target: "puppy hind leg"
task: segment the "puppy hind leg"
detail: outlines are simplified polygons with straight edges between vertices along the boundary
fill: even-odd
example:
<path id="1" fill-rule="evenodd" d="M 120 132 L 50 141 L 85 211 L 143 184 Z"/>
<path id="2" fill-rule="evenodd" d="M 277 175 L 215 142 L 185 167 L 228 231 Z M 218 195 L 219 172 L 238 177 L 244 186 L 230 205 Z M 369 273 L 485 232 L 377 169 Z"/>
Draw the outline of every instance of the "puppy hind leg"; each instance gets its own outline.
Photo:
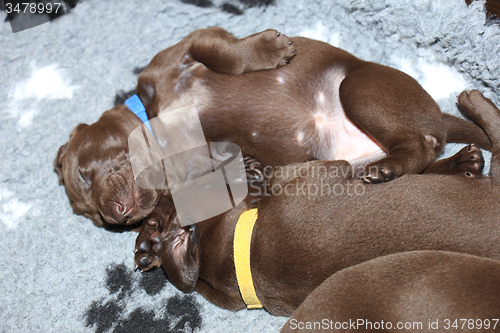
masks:
<path id="1" fill-rule="evenodd" d="M 216 27 L 214 28 L 200 29 L 191 33 L 176 44 L 158 53 L 140 75 L 138 79 L 137 94 L 146 108 L 149 118 L 158 116 L 161 99 L 172 97 L 166 96 L 177 89 L 181 91 L 191 84 L 193 75 L 189 70 L 197 67 L 201 63 L 214 72 L 221 74 L 236 75 L 248 72 L 272 69 L 284 66 L 296 55 L 290 40 L 284 35 L 279 33 L 275 30 L 268 30 L 240 39 L 235 37 L 222 28 Z"/>
<path id="2" fill-rule="evenodd" d="M 470 91 L 463 91 L 459 96 L 457 101 L 459 106 L 466 114 L 470 118 L 485 131 L 492 143 L 492 155 L 490 169 L 490 176 L 493 184 L 500 184 L 500 110 L 488 99 L 482 95 L 482 93 L 476 90 Z"/>
<path id="3" fill-rule="evenodd" d="M 433 146 L 428 144 L 426 138 L 418 133 L 412 135 L 408 135 L 405 139 L 409 137 L 413 139 L 388 147 L 388 156 L 376 162 L 370 164 L 365 167 L 365 174 L 362 178 L 365 183 L 378 183 L 390 181 L 405 174 L 414 174 L 422 172 L 429 165 L 434 161 L 437 156 Z"/>
<path id="4" fill-rule="evenodd" d="M 462 149 L 454 155 L 450 157 L 436 161 L 429 166 L 423 173 L 426 174 L 462 175 L 471 178 L 481 177 L 484 166 L 484 160 L 482 152 L 476 145 L 470 144 Z"/>
<path id="5" fill-rule="evenodd" d="M 388 181 L 408 173 L 421 173 L 432 163 L 444 147 L 446 133 L 439 108 L 429 95 L 412 79 L 406 75 L 393 69 L 373 64 L 369 64 L 363 68 L 347 75 L 340 85 L 339 93 L 342 106 L 347 117 L 362 131 L 374 139 L 386 152 L 388 156 L 367 166 L 363 180 L 368 183 L 378 183 Z"/>

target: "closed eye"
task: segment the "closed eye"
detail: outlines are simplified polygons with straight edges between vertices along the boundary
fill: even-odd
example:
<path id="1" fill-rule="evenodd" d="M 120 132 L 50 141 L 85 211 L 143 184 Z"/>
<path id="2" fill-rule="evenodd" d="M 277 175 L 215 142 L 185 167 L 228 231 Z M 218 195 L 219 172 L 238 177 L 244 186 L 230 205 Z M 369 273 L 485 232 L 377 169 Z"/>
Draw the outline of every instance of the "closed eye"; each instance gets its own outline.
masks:
<path id="1" fill-rule="evenodd" d="M 92 182 L 89 177 L 84 176 L 84 174 L 83 174 L 81 169 L 78 169 L 79 175 L 82 180 L 89 186 L 93 183 Z"/>

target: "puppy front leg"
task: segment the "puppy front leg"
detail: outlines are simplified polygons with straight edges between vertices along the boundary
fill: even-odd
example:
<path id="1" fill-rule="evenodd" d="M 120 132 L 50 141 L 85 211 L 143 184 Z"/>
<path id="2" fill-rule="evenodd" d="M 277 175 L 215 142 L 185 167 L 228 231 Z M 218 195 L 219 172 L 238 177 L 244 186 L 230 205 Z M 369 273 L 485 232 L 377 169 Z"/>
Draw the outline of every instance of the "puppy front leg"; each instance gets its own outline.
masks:
<path id="1" fill-rule="evenodd" d="M 184 43 L 190 43 L 188 54 L 194 61 L 200 62 L 213 71 L 223 74 L 230 74 L 235 75 L 247 72 L 264 70 L 278 68 L 287 65 L 295 54 L 292 44 L 288 37 L 275 30 L 271 29 L 240 39 L 238 39 L 223 29 L 221 28 L 211 28 L 209 29 L 197 30 L 186 37 Z"/>
<path id="2" fill-rule="evenodd" d="M 136 268 L 144 271 L 148 271 L 161 266 L 161 242 L 160 221 L 154 218 L 150 218 L 144 221 L 140 232 L 136 240 L 135 253 L 135 259 L 134 259 Z"/>
<path id="3" fill-rule="evenodd" d="M 174 210 L 174 205 L 167 196 L 163 196 L 160 200 L 155 209 L 143 222 L 140 232 L 136 239 L 135 252 L 135 267 L 143 271 L 148 271 L 161 266 L 162 237 L 162 233 L 166 226 L 170 217 Z"/>

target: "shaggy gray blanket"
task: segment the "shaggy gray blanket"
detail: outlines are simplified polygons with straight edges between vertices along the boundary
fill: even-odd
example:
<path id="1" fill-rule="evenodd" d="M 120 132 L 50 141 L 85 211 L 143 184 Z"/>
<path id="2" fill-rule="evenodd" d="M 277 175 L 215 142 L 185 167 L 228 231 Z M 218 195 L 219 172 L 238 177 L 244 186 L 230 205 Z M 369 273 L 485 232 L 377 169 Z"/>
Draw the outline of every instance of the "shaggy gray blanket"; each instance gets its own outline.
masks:
<path id="1" fill-rule="evenodd" d="M 0 23 L 0 118 L 0 332 L 278 332 L 287 318 L 273 316 L 262 310 L 225 311 L 209 303 L 196 293 L 186 295 L 175 289 L 159 270 L 145 274 L 134 271 L 133 254 L 136 233 L 113 233 L 94 226 L 90 220 L 73 214 L 63 187 L 59 185 L 52 164 L 59 146 L 66 142 L 71 131 L 80 122 L 95 122 L 103 111 L 113 106 L 116 95 L 135 89 L 137 68 L 145 67 L 157 52 L 172 45 L 194 29 L 221 25 L 239 38 L 272 27 L 290 36 L 301 35 L 323 40 L 340 47 L 362 58 L 396 67 L 415 77 L 438 102 L 444 112 L 459 114 L 455 103 L 457 94 L 464 89 L 478 89 L 500 105 L 500 28 L 497 20 L 486 20 L 483 1 L 475 2 L 468 8 L 463 0 L 357 0 L 341 1 L 319 0 L 268 1 L 250 0 L 192 0 L 152 1 L 86 0 L 55 21 L 13 34 L 8 22 Z M 445 156 L 450 155 L 462 146 L 449 144 Z M 0 11 L 0 18 L 3 22 L 7 14 Z"/>

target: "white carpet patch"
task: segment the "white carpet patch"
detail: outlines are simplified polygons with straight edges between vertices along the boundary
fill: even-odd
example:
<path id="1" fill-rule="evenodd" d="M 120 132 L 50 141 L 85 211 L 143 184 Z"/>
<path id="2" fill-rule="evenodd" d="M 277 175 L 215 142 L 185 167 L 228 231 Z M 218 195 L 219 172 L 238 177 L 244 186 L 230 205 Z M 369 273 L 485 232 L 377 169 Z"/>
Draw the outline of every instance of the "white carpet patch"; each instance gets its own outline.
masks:
<path id="1" fill-rule="evenodd" d="M 40 100 L 44 98 L 54 99 L 69 98 L 73 98 L 73 91 L 78 87 L 71 86 L 71 82 L 64 77 L 64 71 L 57 68 L 58 64 L 51 64 L 37 69 L 36 64 L 31 64 L 32 72 L 30 77 L 16 84 L 13 94 L 14 100 L 19 100 L 34 97 Z"/>
<path id="2" fill-rule="evenodd" d="M 392 57 L 391 60 L 391 64 L 390 66 L 395 68 L 409 75 L 419 82 L 420 83 L 422 83 L 422 76 L 420 72 L 419 74 L 416 68 L 416 67 L 413 63 L 413 62 L 408 59 L 402 59 L 394 57 Z"/>
<path id="3" fill-rule="evenodd" d="M 320 22 L 317 22 L 315 28 L 310 29 L 306 29 L 299 33 L 300 36 L 314 39 L 322 41 L 337 47 L 339 47 L 340 41 L 340 33 L 331 33 L 329 27 L 328 27 Z"/>
<path id="4" fill-rule="evenodd" d="M 33 119 L 35 114 L 35 110 L 31 109 L 21 113 L 20 116 L 18 123 L 19 127 L 24 128 L 25 128 L 31 125 Z"/>
<path id="5" fill-rule="evenodd" d="M 455 68 L 442 63 L 430 63 L 422 59 L 419 59 L 419 65 L 424 75 L 422 81 L 420 82 L 424 89 L 436 100 L 449 97 L 452 93 L 456 95 L 467 88 L 468 84 L 461 74 L 457 72 Z"/>
<path id="6" fill-rule="evenodd" d="M 409 59 L 394 59 L 393 57 L 394 66 L 400 70 L 411 76 L 418 81 L 427 92 L 436 100 L 447 98 L 452 94 L 457 95 L 462 91 L 468 88 L 467 80 L 452 66 L 437 62 L 432 63 L 419 57 L 417 64 L 413 64 Z"/>
<path id="7" fill-rule="evenodd" d="M 11 100 L 9 110 L 12 117 L 20 117 L 18 124 L 21 130 L 31 125 L 33 119 L 37 112 L 35 109 L 26 109 L 26 103 L 35 104 L 28 99 L 35 99 L 39 101 L 43 99 L 61 99 L 65 98 L 70 99 L 73 97 L 73 91 L 79 87 L 71 85 L 71 81 L 65 77 L 64 70 L 58 68 L 58 64 L 53 64 L 37 68 L 35 63 L 31 63 L 32 72 L 30 77 L 19 82 L 14 86 L 10 93 Z"/>
<path id="8" fill-rule="evenodd" d="M 13 197 L 14 194 L 10 190 L 0 188 L 0 221 L 6 226 L 8 230 L 15 229 L 16 225 L 20 218 L 26 214 L 32 206 L 32 205 L 23 202 L 18 199 Z"/>

